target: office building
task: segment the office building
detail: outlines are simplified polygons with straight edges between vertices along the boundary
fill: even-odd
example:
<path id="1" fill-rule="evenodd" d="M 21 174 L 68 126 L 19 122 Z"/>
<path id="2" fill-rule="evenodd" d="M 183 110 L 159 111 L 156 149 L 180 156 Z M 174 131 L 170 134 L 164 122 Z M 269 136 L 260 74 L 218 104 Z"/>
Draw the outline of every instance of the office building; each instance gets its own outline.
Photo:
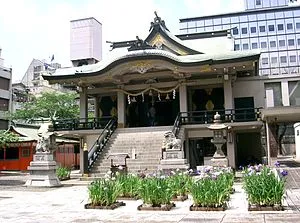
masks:
<path id="1" fill-rule="evenodd" d="M 11 103 L 11 85 L 12 73 L 12 69 L 4 66 L 4 59 L 1 58 L 1 47 L 0 50 L 0 129 L 7 129 L 8 127 L 9 122 L 6 117 L 7 116 L 7 112 L 10 111 Z"/>
<path id="2" fill-rule="evenodd" d="M 261 51 L 259 74 L 262 76 L 267 75 L 298 75 L 300 71 L 300 6 L 297 1 L 285 0 L 245 0 L 245 11 L 236 12 L 214 15 L 180 19 L 180 30 L 181 34 L 190 34 L 200 32 L 226 30 L 230 29 L 234 40 L 234 50 L 239 51 L 245 51 L 255 49 L 260 49 Z"/>

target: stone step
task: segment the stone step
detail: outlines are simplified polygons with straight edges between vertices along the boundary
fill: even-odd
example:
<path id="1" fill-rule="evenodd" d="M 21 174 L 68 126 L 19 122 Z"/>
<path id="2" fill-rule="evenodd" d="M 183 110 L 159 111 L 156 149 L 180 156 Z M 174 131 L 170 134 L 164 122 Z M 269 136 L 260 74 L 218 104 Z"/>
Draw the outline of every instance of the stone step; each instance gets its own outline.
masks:
<path id="1" fill-rule="evenodd" d="M 161 127 L 157 127 L 133 128 L 129 128 L 117 129 L 112 136 L 105 147 L 104 151 L 99 156 L 92 169 L 92 173 L 96 175 L 103 175 L 110 170 L 111 163 L 111 159 L 107 159 L 109 156 L 109 154 L 118 153 L 128 153 L 129 157 L 133 155 L 132 153 L 134 150 L 136 159 L 127 158 L 127 167 L 129 172 L 136 172 L 141 171 L 147 169 L 152 172 L 158 169 L 158 167 L 160 164 L 160 160 L 162 155 L 161 150 L 162 143 L 164 139 L 164 133 L 171 130 L 173 126 L 165 126 Z M 118 162 L 124 163 L 124 160 L 120 161 L 114 160 L 114 165 Z"/>

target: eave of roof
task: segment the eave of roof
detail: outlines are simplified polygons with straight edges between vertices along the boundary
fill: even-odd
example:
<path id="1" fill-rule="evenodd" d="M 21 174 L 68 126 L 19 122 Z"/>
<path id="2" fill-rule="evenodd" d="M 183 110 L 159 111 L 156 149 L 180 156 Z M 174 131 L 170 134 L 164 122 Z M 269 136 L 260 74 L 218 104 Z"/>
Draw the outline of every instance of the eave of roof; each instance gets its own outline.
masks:
<path id="1" fill-rule="evenodd" d="M 126 52 L 128 53 L 106 60 L 104 60 L 96 64 L 70 68 L 64 69 L 59 69 L 56 75 L 43 75 L 44 80 L 60 80 L 69 79 L 92 76 L 100 75 L 106 72 L 117 65 L 123 63 L 136 60 L 151 60 L 155 59 L 164 60 L 172 63 L 176 65 L 185 67 L 189 66 L 193 66 L 209 64 L 216 64 L 232 62 L 238 62 L 250 60 L 258 60 L 260 55 L 260 51 L 230 51 L 226 53 L 218 54 L 203 54 L 187 55 L 179 56 L 163 50 L 154 49 L 144 50 Z"/>

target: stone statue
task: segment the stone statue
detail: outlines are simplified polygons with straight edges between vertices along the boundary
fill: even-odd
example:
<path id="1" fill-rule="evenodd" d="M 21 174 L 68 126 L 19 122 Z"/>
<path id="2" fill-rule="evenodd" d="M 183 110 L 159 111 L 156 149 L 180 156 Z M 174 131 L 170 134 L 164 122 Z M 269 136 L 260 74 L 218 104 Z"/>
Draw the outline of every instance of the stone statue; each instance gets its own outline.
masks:
<path id="1" fill-rule="evenodd" d="M 52 145 L 50 141 L 50 137 L 55 133 L 49 131 L 49 125 L 52 123 L 43 123 L 40 128 L 39 127 L 38 134 L 39 138 L 36 147 L 36 153 L 51 153 L 52 151 L 55 147 L 55 145 Z"/>
<path id="2" fill-rule="evenodd" d="M 181 140 L 181 139 L 176 138 L 173 132 L 171 131 L 169 131 L 164 134 L 165 140 L 164 138 L 162 149 L 167 151 L 168 150 L 181 150 L 182 145 Z"/>

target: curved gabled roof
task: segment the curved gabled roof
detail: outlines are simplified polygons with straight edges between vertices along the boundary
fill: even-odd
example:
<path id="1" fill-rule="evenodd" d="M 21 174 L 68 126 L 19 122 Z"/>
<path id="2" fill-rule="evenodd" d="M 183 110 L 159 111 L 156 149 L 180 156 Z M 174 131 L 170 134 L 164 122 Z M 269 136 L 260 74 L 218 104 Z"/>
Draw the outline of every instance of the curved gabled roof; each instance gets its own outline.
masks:
<path id="1" fill-rule="evenodd" d="M 54 75 L 45 75 L 43 76 L 45 80 L 66 79 L 77 77 L 85 76 L 91 76 L 100 75 L 108 71 L 117 65 L 131 61 L 138 60 L 149 60 L 158 59 L 167 61 L 175 65 L 182 66 L 194 66 L 206 64 L 208 65 L 231 62 L 238 62 L 248 60 L 258 60 L 260 55 L 260 51 L 230 51 L 226 53 L 218 54 L 200 54 L 179 56 L 174 54 L 167 51 L 156 49 L 150 49 L 146 50 L 131 51 L 119 54 L 95 64 L 78 67 L 66 68 L 62 69 L 58 69 Z"/>

